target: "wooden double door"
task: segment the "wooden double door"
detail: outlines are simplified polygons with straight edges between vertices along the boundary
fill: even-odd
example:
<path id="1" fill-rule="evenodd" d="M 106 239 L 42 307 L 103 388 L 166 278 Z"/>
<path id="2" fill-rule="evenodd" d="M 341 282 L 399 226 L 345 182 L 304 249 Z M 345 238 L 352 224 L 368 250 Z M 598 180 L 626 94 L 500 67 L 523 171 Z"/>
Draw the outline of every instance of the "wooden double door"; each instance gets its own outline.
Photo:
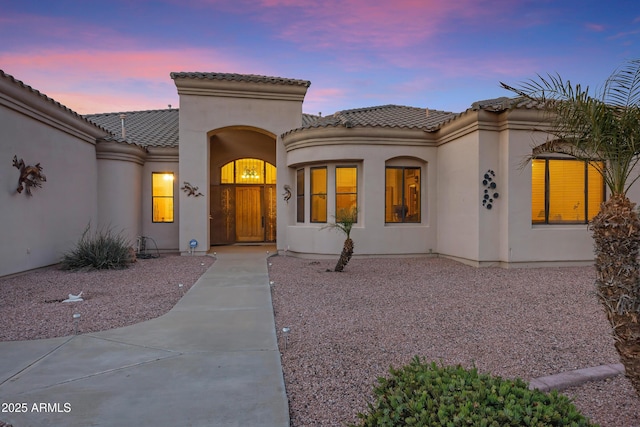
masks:
<path id="1" fill-rule="evenodd" d="M 211 244 L 227 244 L 247 242 L 274 242 L 276 237 L 276 208 L 275 185 L 247 185 L 237 184 L 235 185 L 213 185 L 211 193 Z"/>

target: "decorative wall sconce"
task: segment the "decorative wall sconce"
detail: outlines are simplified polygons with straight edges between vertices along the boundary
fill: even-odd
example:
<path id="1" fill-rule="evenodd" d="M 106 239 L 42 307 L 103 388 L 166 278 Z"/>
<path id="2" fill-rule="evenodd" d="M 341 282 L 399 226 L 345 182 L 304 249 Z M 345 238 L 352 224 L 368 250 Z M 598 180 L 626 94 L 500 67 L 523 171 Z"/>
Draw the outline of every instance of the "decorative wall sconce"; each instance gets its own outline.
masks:
<path id="1" fill-rule="evenodd" d="M 194 186 L 191 184 L 185 181 L 183 187 L 181 187 L 181 191 L 182 189 L 186 194 L 187 192 L 187 196 L 193 196 L 195 197 L 204 196 L 204 194 L 200 192 L 198 192 L 198 187 Z"/>
<path id="2" fill-rule="evenodd" d="M 495 176 L 495 172 L 492 170 L 488 170 L 483 177 L 482 183 L 485 188 L 483 196 L 482 205 L 488 210 L 492 209 L 495 199 L 499 198 L 499 194 L 497 191 L 497 185 L 494 180 Z"/>
<path id="3" fill-rule="evenodd" d="M 13 162 L 13 166 L 17 168 L 20 172 L 19 183 L 16 191 L 21 194 L 24 189 L 26 194 L 30 196 L 32 195 L 31 188 L 36 187 L 42 187 L 42 182 L 46 182 L 46 177 L 42 172 L 43 168 L 38 163 L 32 166 L 30 165 L 26 165 L 23 159 L 18 160 L 17 155 L 14 155 Z"/>
<path id="4" fill-rule="evenodd" d="M 289 201 L 292 196 L 291 189 L 289 185 L 284 185 L 284 187 L 285 193 L 283 193 L 283 197 L 286 203 L 288 204 Z"/>

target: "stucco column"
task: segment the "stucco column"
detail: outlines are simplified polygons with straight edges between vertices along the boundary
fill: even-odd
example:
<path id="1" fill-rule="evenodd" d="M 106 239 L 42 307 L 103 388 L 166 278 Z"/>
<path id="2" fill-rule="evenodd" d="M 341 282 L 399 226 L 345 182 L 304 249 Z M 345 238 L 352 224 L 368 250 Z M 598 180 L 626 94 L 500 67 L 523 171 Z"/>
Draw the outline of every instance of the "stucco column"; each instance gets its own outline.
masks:
<path id="1" fill-rule="evenodd" d="M 96 145 L 96 152 L 98 172 L 98 227 L 105 229 L 110 229 L 115 233 L 122 233 L 129 240 L 131 245 L 135 244 L 135 240 L 142 232 L 142 172 L 146 153 L 144 149 L 136 145 L 124 143 L 108 142 L 101 142 Z"/>

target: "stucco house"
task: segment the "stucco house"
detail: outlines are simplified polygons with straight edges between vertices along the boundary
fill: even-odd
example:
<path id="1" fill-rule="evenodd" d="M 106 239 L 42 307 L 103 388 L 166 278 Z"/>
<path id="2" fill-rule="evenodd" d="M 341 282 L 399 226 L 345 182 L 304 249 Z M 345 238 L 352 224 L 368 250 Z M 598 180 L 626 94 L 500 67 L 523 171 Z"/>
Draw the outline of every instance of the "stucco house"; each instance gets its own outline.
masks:
<path id="1" fill-rule="evenodd" d="M 179 108 L 98 114 L 82 116 L 0 70 L 0 173 L 0 218 L 0 277 L 59 262 L 62 253 L 73 246 L 87 225 L 106 226 L 124 233 L 134 245 L 140 235 L 150 238 L 159 249 L 203 256 L 217 245 L 275 243 L 279 252 L 306 257 L 337 256 L 344 236 L 321 228 L 343 209 L 357 209 L 357 221 L 352 232 L 357 256 L 445 256 L 476 266 L 566 265 L 593 261 L 592 243 L 587 224 L 607 195 L 602 179 L 586 163 L 556 156 L 542 157 L 522 166 L 522 160 L 547 139 L 543 112 L 533 105 L 504 98 L 477 102 L 464 112 L 457 113 L 394 105 L 386 105 L 342 111 L 322 117 L 302 113 L 302 106 L 310 81 L 285 78 L 221 73 L 170 73 L 180 98 Z M 40 164 L 46 181 L 30 195 L 17 191 L 20 170 L 11 163 L 14 156 L 28 165 Z M 629 196 L 638 201 L 636 188 Z"/>

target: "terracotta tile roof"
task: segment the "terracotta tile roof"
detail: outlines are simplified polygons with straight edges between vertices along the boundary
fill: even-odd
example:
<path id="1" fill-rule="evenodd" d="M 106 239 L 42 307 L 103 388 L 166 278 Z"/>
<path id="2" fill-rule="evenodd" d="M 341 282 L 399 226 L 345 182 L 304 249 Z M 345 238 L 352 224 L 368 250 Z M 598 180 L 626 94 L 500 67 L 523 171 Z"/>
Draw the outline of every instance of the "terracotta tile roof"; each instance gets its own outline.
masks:
<path id="1" fill-rule="evenodd" d="M 332 127 L 392 127 L 412 129 L 421 129 L 428 130 L 449 119 L 455 116 L 454 113 L 422 108 L 392 105 L 379 106 L 340 111 L 325 117 L 313 116 L 303 117 L 303 127 L 287 132 L 289 133 L 311 128 Z"/>
<path id="2" fill-rule="evenodd" d="M 109 140 L 132 143 L 144 147 L 152 146 L 161 147 L 177 147 L 179 135 L 179 109 L 165 109 L 163 110 L 156 110 L 136 111 L 117 113 L 107 113 L 86 115 L 85 117 L 92 122 L 108 130 L 114 136 Z M 122 132 L 121 115 L 125 114 L 125 139 L 122 138 Z"/>
<path id="3" fill-rule="evenodd" d="M 70 115 L 80 119 L 86 122 L 98 127 L 103 131 L 108 131 L 108 129 L 102 127 L 93 122 L 91 122 L 81 115 L 74 111 L 57 101 L 47 96 L 39 91 L 6 73 L 0 69 L 0 78 L 6 79 L 14 85 L 39 97 L 43 100 L 51 104 L 64 111 Z"/>
<path id="4" fill-rule="evenodd" d="M 313 115 L 305 113 L 303 113 L 302 116 L 302 127 L 306 127 L 311 125 L 315 122 L 321 118 L 321 116 L 319 115 Z"/>
<path id="5" fill-rule="evenodd" d="M 471 109 L 476 110 L 480 109 L 489 111 L 498 112 L 513 108 L 522 108 L 529 109 L 534 108 L 539 109 L 543 109 L 543 104 L 533 100 L 521 97 L 516 98 L 500 97 L 498 98 L 478 101 L 473 103 Z"/>
<path id="6" fill-rule="evenodd" d="M 511 109 L 542 109 L 545 107 L 541 103 L 528 99 L 520 97 L 514 98 L 500 97 L 491 99 L 477 101 L 473 103 L 471 107 L 461 113 L 455 114 L 437 124 L 429 129 L 429 131 L 436 131 L 445 125 L 455 120 L 459 117 L 468 112 L 482 110 L 499 113 Z"/>
<path id="7" fill-rule="evenodd" d="M 258 75 L 246 74 L 223 73 L 203 72 L 170 72 L 171 79 L 184 78 L 219 80 L 236 81 L 260 83 L 295 85 L 309 87 L 311 83 L 310 81 Z"/>

